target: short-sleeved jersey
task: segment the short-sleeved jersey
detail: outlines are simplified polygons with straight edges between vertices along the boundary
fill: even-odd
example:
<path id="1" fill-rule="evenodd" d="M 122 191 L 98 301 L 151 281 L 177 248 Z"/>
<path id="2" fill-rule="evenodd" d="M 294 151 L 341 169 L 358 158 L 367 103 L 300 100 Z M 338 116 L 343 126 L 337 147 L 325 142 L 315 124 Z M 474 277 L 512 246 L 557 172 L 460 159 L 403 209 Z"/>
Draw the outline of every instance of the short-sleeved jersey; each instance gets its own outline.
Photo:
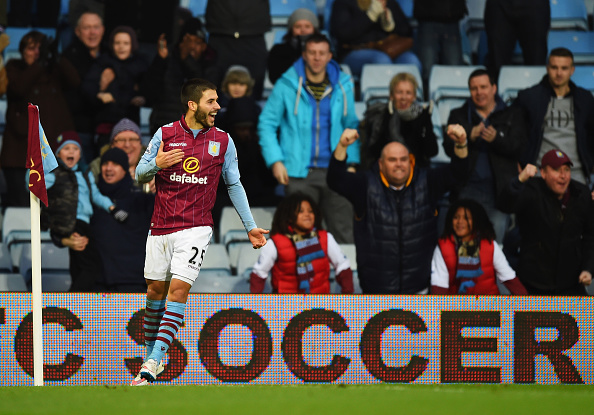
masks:
<path id="1" fill-rule="evenodd" d="M 157 190 L 154 210 L 151 223 L 151 235 L 162 235 L 197 226 L 213 226 L 211 211 L 215 203 L 218 184 L 223 169 L 233 163 L 232 172 L 224 171 L 225 180 L 229 185 L 240 179 L 236 164 L 237 157 L 233 142 L 227 133 L 214 127 L 200 130 L 195 137 L 183 118 L 179 121 L 160 127 L 160 134 L 164 152 L 179 149 L 184 151 L 183 161 L 155 173 L 155 183 Z M 151 142 L 143 159 L 148 155 L 156 156 L 159 140 L 155 140 L 159 135 L 159 130 Z"/>

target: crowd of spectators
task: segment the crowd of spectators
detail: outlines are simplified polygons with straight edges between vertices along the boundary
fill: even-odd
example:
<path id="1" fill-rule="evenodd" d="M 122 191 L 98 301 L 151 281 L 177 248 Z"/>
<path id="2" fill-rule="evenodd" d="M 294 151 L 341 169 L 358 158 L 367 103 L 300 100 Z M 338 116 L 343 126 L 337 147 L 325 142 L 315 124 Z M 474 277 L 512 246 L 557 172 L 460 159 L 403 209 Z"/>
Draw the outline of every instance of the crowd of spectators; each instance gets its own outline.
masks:
<path id="1" fill-rule="evenodd" d="M 220 107 L 215 125 L 231 134 L 235 142 L 243 184 L 252 206 L 278 206 L 270 239 L 251 277 L 251 292 L 261 292 L 270 270 L 274 292 L 329 293 L 329 268 L 332 263 L 344 293 L 353 293 L 352 272 L 338 245 L 355 243 L 359 283 L 364 294 L 497 294 L 502 286 L 517 295 L 585 295 L 594 271 L 594 209 L 590 177 L 594 164 L 594 97 L 570 80 L 575 66 L 570 49 L 554 48 L 547 57 L 546 36 L 550 22 L 549 0 L 486 1 L 485 22 L 489 49 L 487 68 L 473 71 L 468 80 L 469 97 L 462 106 L 451 110 L 441 144 L 432 125 L 433 104 L 416 94 L 427 87 L 432 64 L 462 64 L 459 22 L 467 12 L 465 0 L 415 1 L 416 34 L 396 0 L 334 0 L 327 33 L 321 32 L 320 18 L 308 9 L 297 9 L 288 19 L 286 36 L 268 52 L 263 35 L 272 28 L 269 0 L 208 1 L 204 22 L 187 10 L 169 5 L 162 10 L 143 10 L 142 1 L 134 2 L 142 16 L 122 11 L 114 1 L 70 1 L 70 18 L 61 20 L 59 1 L 37 2 L 41 19 L 32 21 L 21 6 L 11 9 L 9 24 L 54 26 L 62 44 L 33 29 L 19 40 L 20 57 L 4 62 L 7 82 L 0 81 L 7 99 L 6 122 L 0 155 L 2 207 L 29 206 L 25 162 L 27 151 L 27 103 L 39 105 L 41 123 L 61 165 L 50 178 L 49 193 L 57 209 L 43 212 L 55 245 L 69 248 L 73 291 L 143 291 L 142 260 L 155 194 L 155 183 L 136 184 L 134 170 L 145 150 L 140 124 L 140 107 L 150 107 L 149 134 L 178 119 L 183 110 L 179 92 L 182 84 L 190 78 L 203 78 L 217 84 Z M 423 89 L 414 75 L 402 72 L 385 81 L 390 93 L 386 100 L 368 105 L 361 120 L 355 114 L 358 82 L 364 63 L 408 63 L 418 66 Z M 499 97 L 496 81 L 500 66 L 509 64 L 516 40 L 520 42 L 526 64 L 546 65 L 547 73 L 539 84 L 520 92 L 510 106 Z M 219 189 L 213 215 L 216 228 L 222 207 L 231 204 L 225 191 Z M 452 162 L 442 165 L 432 163 L 441 146 Z M 262 101 L 265 72 L 274 85 L 268 97 Z M 510 26 L 526 29 L 512 35 Z M 386 46 L 398 40 L 397 52 Z M 516 235 L 516 240 L 506 246 L 508 235 Z M 7 39 L 0 35 L 0 49 Z"/>

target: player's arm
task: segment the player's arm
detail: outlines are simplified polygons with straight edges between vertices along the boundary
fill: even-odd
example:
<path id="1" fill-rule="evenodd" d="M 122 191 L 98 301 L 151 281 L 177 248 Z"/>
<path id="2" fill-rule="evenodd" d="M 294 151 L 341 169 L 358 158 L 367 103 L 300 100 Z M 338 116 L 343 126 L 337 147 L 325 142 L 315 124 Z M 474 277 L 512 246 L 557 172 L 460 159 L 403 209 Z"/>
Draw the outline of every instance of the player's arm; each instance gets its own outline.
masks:
<path id="1" fill-rule="evenodd" d="M 234 207 L 240 217 L 254 248 L 260 248 L 266 244 L 265 234 L 269 233 L 269 231 L 257 227 L 250 210 L 246 193 L 240 181 L 236 151 L 233 141 L 229 135 L 229 140 L 222 172 L 223 178 L 226 184 L 229 196 Z"/>
<path id="2" fill-rule="evenodd" d="M 136 166 L 135 177 L 139 183 L 147 183 L 151 181 L 159 170 L 169 167 L 183 160 L 183 150 L 177 148 L 169 151 L 165 151 L 162 139 L 162 131 L 160 127 L 151 140 L 137 167 Z"/>

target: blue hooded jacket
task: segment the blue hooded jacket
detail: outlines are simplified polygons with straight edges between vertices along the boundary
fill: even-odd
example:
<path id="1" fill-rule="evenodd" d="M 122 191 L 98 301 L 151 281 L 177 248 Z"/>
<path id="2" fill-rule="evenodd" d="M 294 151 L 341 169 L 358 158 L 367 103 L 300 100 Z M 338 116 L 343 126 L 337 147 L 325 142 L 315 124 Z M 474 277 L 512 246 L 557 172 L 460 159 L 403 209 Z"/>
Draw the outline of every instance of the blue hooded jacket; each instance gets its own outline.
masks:
<path id="1" fill-rule="evenodd" d="M 353 83 L 350 75 L 340 71 L 340 67 L 333 59 L 329 62 L 326 69 L 332 92 L 324 96 L 318 105 L 325 105 L 324 100 L 330 100 L 330 120 L 316 120 L 314 116 L 316 102 L 306 88 L 305 61 L 300 57 L 289 70 L 285 72 L 277 82 L 260 116 L 258 125 L 259 141 L 266 164 L 269 168 L 277 161 L 283 162 L 290 177 L 305 178 L 312 158 L 312 147 L 316 140 L 315 134 L 312 138 L 312 132 L 318 131 L 318 136 L 323 137 L 323 132 L 319 131 L 319 126 L 330 125 L 330 151 L 334 151 L 345 128 L 357 128 L 359 121 L 355 113 Z M 347 163 L 359 163 L 359 141 L 347 148 Z"/>

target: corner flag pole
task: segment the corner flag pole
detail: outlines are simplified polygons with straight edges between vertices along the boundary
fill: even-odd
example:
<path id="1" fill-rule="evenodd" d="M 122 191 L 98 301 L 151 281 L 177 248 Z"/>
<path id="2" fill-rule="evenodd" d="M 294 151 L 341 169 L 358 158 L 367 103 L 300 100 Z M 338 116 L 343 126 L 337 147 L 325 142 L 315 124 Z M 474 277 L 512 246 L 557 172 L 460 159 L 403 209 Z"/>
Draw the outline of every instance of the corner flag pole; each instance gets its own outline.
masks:
<path id="1" fill-rule="evenodd" d="M 34 375 L 34 386 L 44 386 L 43 367 L 43 340 L 42 329 L 43 325 L 42 308 L 42 289 L 41 266 L 41 246 L 40 223 L 40 202 L 38 197 L 31 192 L 30 194 L 31 228 L 31 243 L 32 265 L 32 301 L 33 323 L 33 353 Z"/>

